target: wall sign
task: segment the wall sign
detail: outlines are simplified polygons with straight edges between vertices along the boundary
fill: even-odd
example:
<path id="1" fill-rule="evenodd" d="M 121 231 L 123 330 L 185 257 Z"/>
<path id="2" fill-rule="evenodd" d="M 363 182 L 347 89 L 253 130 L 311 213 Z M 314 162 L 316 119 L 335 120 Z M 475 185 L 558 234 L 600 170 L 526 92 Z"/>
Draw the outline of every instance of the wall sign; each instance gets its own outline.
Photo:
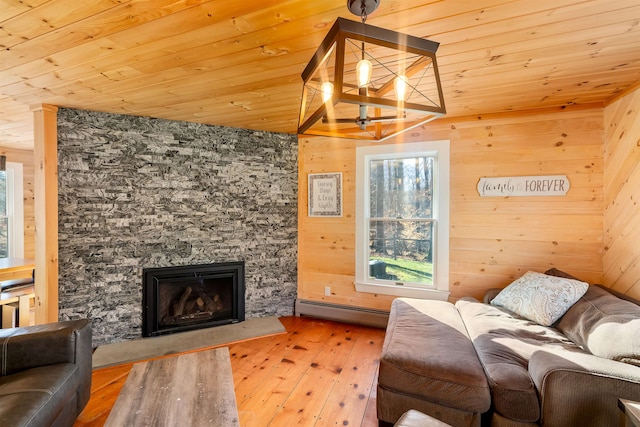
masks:
<path id="1" fill-rule="evenodd" d="M 321 174 L 308 174 L 308 206 L 309 210 L 308 215 L 311 217 L 342 217 L 342 173 L 325 173 Z"/>
<path id="2" fill-rule="evenodd" d="M 570 187 L 569 181 L 565 175 L 552 175 L 550 176 L 530 176 L 508 177 L 500 177 L 480 178 L 477 189 L 481 196 L 565 196 Z"/>

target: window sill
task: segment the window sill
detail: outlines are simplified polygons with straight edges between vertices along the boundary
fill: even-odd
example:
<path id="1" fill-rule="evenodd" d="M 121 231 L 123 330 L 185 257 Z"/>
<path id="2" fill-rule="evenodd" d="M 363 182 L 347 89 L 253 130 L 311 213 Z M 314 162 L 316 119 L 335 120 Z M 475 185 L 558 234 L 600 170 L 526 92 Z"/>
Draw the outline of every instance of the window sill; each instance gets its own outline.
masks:
<path id="1" fill-rule="evenodd" d="M 391 295 L 399 297 L 418 298 L 423 299 L 447 301 L 450 294 L 450 292 L 441 290 L 417 288 L 408 286 L 388 285 L 380 284 L 358 283 L 356 281 L 355 285 L 356 291 L 361 292 L 378 294 Z"/>

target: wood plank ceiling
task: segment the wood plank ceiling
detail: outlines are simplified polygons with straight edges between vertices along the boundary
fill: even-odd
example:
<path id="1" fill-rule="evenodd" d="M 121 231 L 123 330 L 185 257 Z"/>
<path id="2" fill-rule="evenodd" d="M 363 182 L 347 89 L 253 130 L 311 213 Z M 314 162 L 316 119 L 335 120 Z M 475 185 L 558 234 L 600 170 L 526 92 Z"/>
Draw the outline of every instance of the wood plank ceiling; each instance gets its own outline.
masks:
<path id="1" fill-rule="evenodd" d="M 255 1 L 193 0 L 0 0 L 0 147 L 32 148 L 32 106 L 42 103 L 109 112 L 149 116 L 277 132 L 296 133 L 302 85 L 300 74 L 337 16 L 359 20 L 347 10 L 346 0 L 269 0 Z M 640 0 L 382 0 L 379 9 L 369 17 L 367 23 L 439 42 L 438 58 L 448 117 L 543 108 L 563 108 L 573 105 L 602 105 L 640 84 Z"/>

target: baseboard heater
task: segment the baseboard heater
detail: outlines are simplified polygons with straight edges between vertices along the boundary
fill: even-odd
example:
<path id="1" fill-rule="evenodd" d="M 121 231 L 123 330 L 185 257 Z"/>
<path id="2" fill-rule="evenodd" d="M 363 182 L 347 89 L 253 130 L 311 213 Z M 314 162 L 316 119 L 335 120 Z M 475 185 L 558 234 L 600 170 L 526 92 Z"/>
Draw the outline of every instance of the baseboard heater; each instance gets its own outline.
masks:
<path id="1" fill-rule="evenodd" d="M 382 328 L 386 328 L 389 316 L 389 312 L 378 310 L 314 301 L 297 299 L 295 303 L 295 312 L 296 316 L 307 316 L 350 323 Z"/>

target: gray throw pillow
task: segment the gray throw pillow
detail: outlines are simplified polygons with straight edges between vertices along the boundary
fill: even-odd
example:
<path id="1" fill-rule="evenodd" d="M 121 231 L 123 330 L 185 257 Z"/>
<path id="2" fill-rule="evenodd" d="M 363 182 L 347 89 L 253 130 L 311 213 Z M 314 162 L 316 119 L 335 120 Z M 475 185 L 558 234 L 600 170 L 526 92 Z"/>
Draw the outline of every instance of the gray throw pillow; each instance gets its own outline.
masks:
<path id="1" fill-rule="evenodd" d="M 576 301 L 582 297 L 589 287 L 588 283 L 582 281 L 547 275 L 537 272 L 529 271 L 504 289 L 491 301 L 492 305 L 504 308 L 520 316 L 544 326 L 549 326 L 556 322 Z"/>

